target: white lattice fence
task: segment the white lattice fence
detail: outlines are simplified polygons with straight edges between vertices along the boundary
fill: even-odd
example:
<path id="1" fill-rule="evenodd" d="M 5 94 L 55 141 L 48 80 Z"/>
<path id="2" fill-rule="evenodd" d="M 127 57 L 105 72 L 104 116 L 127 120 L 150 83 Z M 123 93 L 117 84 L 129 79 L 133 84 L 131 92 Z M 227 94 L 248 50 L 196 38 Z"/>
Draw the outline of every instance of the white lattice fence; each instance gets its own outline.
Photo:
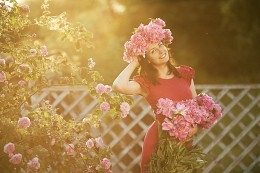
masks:
<path id="1" fill-rule="evenodd" d="M 214 98 L 217 103 L 220 103 L 223 110 L 223 117 L 215 126 L 210 129 L 202 131 L 196 138 L 194 143 L 202 146 L 207 156 L 209 163 L 204 169 L 204 173 L 213 172 L 254 172 L 259 170 L 260 156 L 259 144 L 260 138 L 259 132 L 260 106 L 260 85 L 196 85 L 197 93 L 204 92 L 209 94 Z M 154 116 L 148 104 L 139 96 L 133 96 L 134 104 L 128 117 L 118 123 L 112 122 L 103 125 L 97 133 L 101 133 L 107 144 L 111 146 L 113 153 L 112 158 L 114 173 L 136 173 L 140 172 L 139 165 L 141 154 L 142 141 L 149 125 L 153 122 Z M 72 118 L 77 120 L 81 119 L 96 106 L 98 102 L 94 98 L 89 95 L 87 90 L 83 87 L 75 87 L 71 88 L 65 87 L 59 88 L 55 87 L 46 89 L 41 93 L 32 97 L 32 102 L 35 106 L 43 99 L 50 100 L 53 106 L 59 108 L 59 112 L 66 118 Z"/>

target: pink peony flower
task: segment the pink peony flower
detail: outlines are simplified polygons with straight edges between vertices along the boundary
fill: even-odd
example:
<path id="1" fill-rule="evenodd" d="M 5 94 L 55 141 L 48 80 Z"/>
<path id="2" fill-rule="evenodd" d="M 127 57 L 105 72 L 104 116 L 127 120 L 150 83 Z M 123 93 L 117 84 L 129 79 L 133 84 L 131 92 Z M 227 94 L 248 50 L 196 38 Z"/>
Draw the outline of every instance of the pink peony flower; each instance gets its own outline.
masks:
<path id="1" fill-rule="evenodd" d="M 172 112 L 173 110 L 174 114 L 179 114 L 184 116 L 184 114 L 185 116 L 188 109 L 184 102 L 178 102 L 175 104 L 176 105 L 172 107 Z"/>
<path id="2" fill-rule="evenodd" d="M 9 142 L 9 143 L 4 146 L 4 152 L 8 154 L 10 154 L 14 152 L 15 150 L 15 148 L 14 144 Z"/>
<path id="3" fill-rule="evenodd" d="M 104 92 L 105 94 L 106 88 L 103 84 L 102 84 L 101 83 L 97 85 L 96 88 L 96 93 L 100 94 L 101 96 Z"/>
<path id="4" fill-rule="evenodd" d="M 97 148 L 102 148 L 104 145 L 103 139 L 100 137 L 96 138 L 95 137 L 96 145 Z"/>
<path id="5" fill-rule="evenodd" d="M 0 73 L 0 82 L 4 82 L 6 80 L 6 76 L 4 72 L 2 70 Z"/>
<path id="6" fill-rule="evenodd" d="M 104 112 L 106 112 L 110 110 L 110 104 L 107 102 L 102 102 L 100 105 L 100 109 Z"/>
<path id="7" fill-rule="evenodd" d="M 158 18 L 153 21 L 153 22 L 158 25 L 162 27 L 165 27 L 166 25 L 166 24 L 162 19 Z"/>
<path id="8" fill-rule="evenodd" d="M 18 128 L 28 128 L 30 125 L 30 119 L 27 117 L 21 117 L 23 118 L 19 118 L 18 123 Z"/>
<path id="9" fill-rule="evenodd" d="M 171 43 L 173 39 L 171 31 L 169 29 L 165 29 L 165 34 L 164 32 L 165 36 L 165 39 L 168 44 L 172 44 Z"/>
<path id="10" fill-rule="evenodd" d="M 22 159 L 22 154 L 18 153 L 19 154 L 15 154 L 9 159 L 9 163 L 10 162 L 13 164 L 17 165 L 21 163 Z"/>
<path id="11" fill-rule="evenodd" d="M 172 122 L 167 118 L 165 118 L 164 122 L 162 124 L 162 130 L 170 130 L 174 128 L 174 126 Z"/>
<path id="12" fill-rule="evenodd" d="M 156 112 L 158 114 L 162 114 L 169 118 L 172 118 L 173 110 L 174 109 L 172 109 L 174 105 L 173 101 L 167 98 L 163 99 L 165 98 L 160 98 L 157 103 L 156 105 L 158 108 Z"/>
<path id="13" fill-rule="evenodd" d="M 174 127 L 169 131 L 169 135 L 178 139 L 178 140 L 183 142 L 184 141 L 189 137 L 193 134 L 192 133 L 191 129 L 192 125 L 183 118 L 185 117 L 179 116 L 175 117 L 174 117 L 172 121 Z"/>
<path id="14" fill-rule="evenodd" d="M 28 169 L 29 169 L 33 171 L 37 171 L 40 167 L 39 159 L 36 157 L 34 158 L 27 163 L 27 165 Z"/>
<path id="15" fill-rule="evenodd" d="M 94 143 L 92 139 L 90 139 L 86 142 L 86 146 L 89 148 L 90 148 L 94 147 Z"/>
<path id="16" fill-rule="evenodd" d="M 76 151 L 74 150 L 75 148 L 74 144 L 68 144 L 66 147 L 67 154 L 72 154 Z"/>
<path id="17" fill-rule="evenodd" d="M 109 159 L 105 158 L 103 158 L 100 164 L 100 166 L 104 169 L 109 169 L 111 165 L 111 163 Z"/>
<path id="18" fill-rule="evenodd" d="M 48 55 L 47 46 L 43 45 L 42 47 L 41 45 L 40 51 L 42 55 L 43 56 L 47 56 Z"/>
<path id="19" fill-rule="evenodd" d="M 88 61 L 88 65 L 89 69 L 91 69 L 92 70 L 95 66 L 96 63 L 94 62 L 92 58 L 89 58 Z"/>

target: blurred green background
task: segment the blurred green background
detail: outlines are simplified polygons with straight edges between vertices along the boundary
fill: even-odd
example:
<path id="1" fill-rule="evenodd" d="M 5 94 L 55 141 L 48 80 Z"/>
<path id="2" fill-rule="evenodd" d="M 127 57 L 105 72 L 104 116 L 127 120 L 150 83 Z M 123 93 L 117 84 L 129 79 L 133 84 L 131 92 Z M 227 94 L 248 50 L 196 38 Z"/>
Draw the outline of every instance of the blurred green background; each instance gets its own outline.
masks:
<path id="1" fill-rule="evenodd" d="M 160 18 L 166 21 L 166 28 L 171 29 L 174 39 L 173 43 L 170 45 L 171 51 L 177 65 L 187 65 L 193 67 L 196 71 L 195 83 L 204 84 L 233 84 L 260 83 L 260 10 L 260 0 L 144 0 L 55 0 L 51 0 L 50 7 L 51 15 L 57 15 L 65 11 L 69 22 L 74 23 L 81 23 L 86 26 L 89 31 L 93 33 L 93 41 L 95 48 L 84 49 L 82 52 L 75 52 L 72 44 L 63 42 L 54 35 L 57 33 L 37 28 L 31 28 L 32 32 L 37 31 L 37 37 L 43 41 L 48 47 L 48 50 L 66 50 L 69 58 L 80 66 L 87 66 L 87 58 L 93 58 L 96 63 L 96 69 L 99 70 L 105 79 L 105 84 L 111 84 L 116 77 L 127 64 L 122 59 L 124 48 L 124 44 L 130 37 L 134 29 L 138 27 L 140 23 L 148 24 L 150 18 Z M 21 3 L 30 5 L 31 12 L 29 17 L 33 19 L 41 15 L 42 11 L 40 8 L 43 0 L 20 0 Z"/>

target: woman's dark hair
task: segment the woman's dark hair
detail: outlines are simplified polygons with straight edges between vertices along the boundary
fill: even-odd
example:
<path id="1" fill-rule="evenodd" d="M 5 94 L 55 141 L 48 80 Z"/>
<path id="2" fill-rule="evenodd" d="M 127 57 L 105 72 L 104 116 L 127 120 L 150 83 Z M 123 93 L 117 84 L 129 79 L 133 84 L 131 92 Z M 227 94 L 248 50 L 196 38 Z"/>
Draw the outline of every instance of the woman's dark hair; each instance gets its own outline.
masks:
<path id="1" fill-rule="evenodd" d="M 139 56 L 140 62 L 139 74 L 150 82 L 154 85 L 159 84 L 159 82 L 157 78 L 158 76 L 158 72 L 157 70 L 153 65 L 148 62 L 147 58 L 142 57 L 144 56 Z M 169 69 L 169 70 L 167 74 L 171 74 L 172 73 L 177 77 L 182 77 L 182 76 L 177 70 L 175 66 L 175 64 L 169 53 L 169 62 L 168 60 L 167 65 Z"/>

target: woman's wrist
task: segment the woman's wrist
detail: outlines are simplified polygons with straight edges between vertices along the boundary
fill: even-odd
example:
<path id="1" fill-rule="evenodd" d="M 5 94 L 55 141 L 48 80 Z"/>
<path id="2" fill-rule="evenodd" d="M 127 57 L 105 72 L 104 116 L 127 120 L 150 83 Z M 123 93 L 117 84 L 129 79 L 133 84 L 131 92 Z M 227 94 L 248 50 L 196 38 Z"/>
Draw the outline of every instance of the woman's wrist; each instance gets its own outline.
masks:
<path id="1" fill-rule="evenodd" d="M 137 61 L 133 61 L 128 64 L 132 66 L 135 68 L 137 68 L 139 66 L 139 62 Z"/>

